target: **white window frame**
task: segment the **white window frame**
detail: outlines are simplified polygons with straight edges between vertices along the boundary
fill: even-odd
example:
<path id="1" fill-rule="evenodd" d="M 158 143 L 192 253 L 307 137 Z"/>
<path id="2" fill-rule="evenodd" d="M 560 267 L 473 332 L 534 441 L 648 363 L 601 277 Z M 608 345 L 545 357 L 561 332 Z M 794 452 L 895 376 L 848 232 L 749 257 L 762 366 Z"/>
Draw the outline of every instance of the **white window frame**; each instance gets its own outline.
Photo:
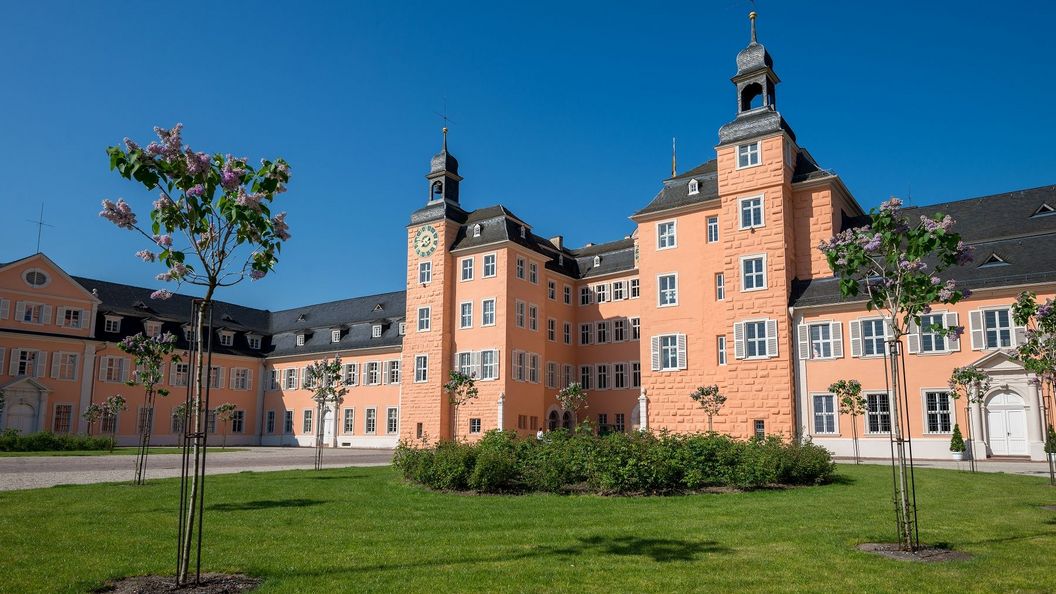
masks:
<path id="1" fill-rule="evenodd" d="M 104 332 L 109 333 L 119 333 L 121 325 L 122 317 L 118 316 L 104 316 Z"/>
<path id="2" fill-rule="evenodd" d="M 524 257 L 520 256 L 516 256 L 515 263 L 515 273 L 517 278 L 521 280 L 526 280 L 526 261 Z"/>
<path id="3" fill-rule="evenodd" d="M 677 220 L 669 220 L 656 223 L 657 251 L 672 249 L 677 247 Z"/>
<path id="4" fill-rule="evenodd" d="M 564 284 L 563 287 L 563 300 L 564 304 L 568 305 L 572 305 L 572 289 L 571 285 Z"/>
<path id="5" fill-rule="evenodd" d="M 878 317 L 859 318 L 859 338 L 862 358 L 882 357 L 886 356 L 886 342 L 890 334 L 890 325 L 886 319 Z M 880 322 L 882 326 L 884 334 L 880 337 L 874 335 L 867 338 L 865 335 L 865 324 L 869 322 L 871 330 L 875 330 L 875 323 Z M 871 353 L 866 353 L 866 340 L 874 341 L 873 346 L 877 346 L 875 341 L 880 340 L 879 352 Z"/>
<path id="6" fill-rule="evenodd" d="M 331 343 L 335 343 L 340 342 L 341 338 L 341 329 L 331 329 Z"/>
<path id="7" fill-rule="evenodd" d="M 725 366 L 728 364 L 727 343 L 727 335 L 719 335 L 716 337 L 717 355 L 717 364 L 720 366 Z"/>
<path id="8" fill-rule="evenodd" d="M 737 163 L 736 170 L 744 169 L 758 166 L 762 164 L 761 153 L 762 149 L 761 142 L 757 140 L 752 142 L 737 145 L 736 154 Z M 742 165 L 742 157 L 746 159 Z M 742 156 L 742 148 L 744 153 Z"/>
<path id="9" fill-rule="evenodd" d="M 534 304 L 529 303 L 527 307 L 528 319 L 528 329 L 532 331 L 538 331 L 538 306 Z"/>
<path id="10" fill-rule="evenodd" d="M 631 334 L 631 340 L 640 340 L 641 334 L 641 326 L 639 317 L 629 317 L 629 323 Z"/>
<path id="11" fill-rule="evenodd" d="M 943 388 L 921 388 L 921 401 L 923 417 L 922 420 L 924 433 L 931 435 L 952 435 L 953 426 L 956 425 L 955 402 L 950 396 L 950 390 L 947 386 Z M 944 411 L 938 408 L 930 409 L 927 397 L 932 394 L 945 394 L 948 407 Z M 939 430 L 931 431 L 929 424 L 929 417 L 931 414 L 942 415 L 946 415 L 948 422 L 949 430 L 943 431 L 941 427 L 941 419 L 936 420 L 939 424 Z M 940 402 L 936 399 L 936 403 Z"/>
<path id="12" fill-rule="evenodd" d="M 529 282 L 533 284 L 538 284 L 538 264 L 533 261 L 529 261 L 528 266 Z"/>
<path id="13" fill-rule="evenodd" d="M 399 422 L 398 407 L 386 407 L 386 434 L 391 435 L 398 433 L 399 427 Z"/>
<path id="14" fill-rule="evenodd" d="M 679 334 L 667 334 L 658 336 L 659 371 L 677 371 L 681 369 L 678 364 L 679 354 Z M 665 353 L 666 350 L 668 355 L 673 355 L 674 365 L 668 365 L 669 361 Z"/>
<path id="15" fill-rule="evenodd" d="M 372 325 L 372 338 L 380 338 L 382 335 L 382 327 L 380 324 Z"/>
<path id="16" fill-rule="evenodd" d="M 305 334 L 301 333 L 296 335 L 295 343 L 297 347 L 304 346 L 306 339 Z"/>
<path id="17" fill-rule="evenodd" d="M 581 346 L 585 346 L 593 344 L 593 323 L 588 322 L 580 323 L 579 344 Z"/>
<path id="18" fill-rule="evenodd" d="M 424 383 L 428 382 L 428 368 L 429 358 L 428 354 L 415 355 L 414 383 Z"/>
<path id="19" fill-rule="evenodd" d="M 827 321 L 806 323 L 807 343 L 809 351 L 809 358 L 813 360 L 823 360 L 836 358 L 836 338 L 833 331 L 833 322 Z M 829 333 L 827 338 L 822 337 L 820 332 L 817 340 L 815 340 L 814 333 L 814 327 L 823 328 Z M 826 344 L 829 350 L 828 356 L 823 354 Z M 815 343 L 820 345 L 820 349 L 815 349 Z"/>
<path id="20" fill-rule="evenodd" d="M 423 306 L 418 308 L 417 313 L 417 332 L 429 332 L 431 329 L 431 306 Z"/>
<path id="21" fill-rule="evenodd" d="M 716 243 L 719 241 L 720 233 L 718 218 L 718 216 L 710 216 L 706 218 L 706 243 Z"/>
<path id="22" fill-rule="evenodd" d="M 261 347 L 261 336 L 247 336 L 247 340 L 249 348 L 255 350 L 259 350 Z"/>
<path id="23" fill-rule="evenodd" d="M 767 262 L 767 253 L 742 256 L 740 256 L 741 292 L 751 292 L 765 290 L 768 288 Z M 752 272 L 750 276 L 755 277 L 761 276 L 761 286 L 754 286 L 750 288 L 747 287 L 747 280 L 749 277 L 745 270 L 745 263 L 754 261 L 761 261 L 761 270 Z"/>
<path id="24" fill-rule="evenodd" d="M 497 299 L 495 297 L 482 299 L 481 317 L 481 326 L 483 327 L 496 326 L 497 308 Z M 488 308 L 490 302 L 490 315 L 491 319 L 489 323 L 488 319 L 489 312 Z"/>
<path id="25" fill-rule="evenodd" d="M 570 346 L 573 342 L 572 337 L 572 326 L 570 322 L 566 321 L 562 325 L 563 339 L 563 343 Z"/>
<path id="26" fill-rule="evenodd" d="M 893 422 L 891 415 L 891 397 L 889 393 L 878 391 L 870 391 L 864 394 L 866 399 L 867 409 L 864 416 L 865 426 L 865 435 L 887 435 L 891 433 Z M 879 412 L 873 410 L 868 405 L 870 396 L 886 396 L 887 400 L 887 410 Z M 881 428 L 877 430 L 871 430 L 871 419 L 877 419 L 877 426 Z M 888 430 L 885 432 L 882 428 L 882 419 L 887 418 Z"/>
<path id="27" fill-rule="evenodd" d="M 765 203 L 764 195 L 761 194 L 753 196 L 749 196 L 738 199 L 738 221 L 739 229 L 744 230 L 760 228 L 765 227 L 765 213 L 764 209 Z M 752 221 L 750 225 L 744 225 L 744 217 L 745 203 L 756 200 L 760 201 L 758 206 L 751 206 L 752 209 L 758 208 L 759 220 L 758 224 L 754 222 L 754 216 L 751 217 Z"/>
<path id="28" fill-rule="evenodd" d="M 557 321 L 553 318 L 547 318 L 547 340 L 551 342 L 556 342 L 556 325 Z"/>
<path id="29" fill-rule="evenodd" d="M 921 314 L 921 324 L 916 324 L 918 337 L 918 352 L 921 354 L 943 354 L 951 352 L 951 345 L 948 337 L 942 334 L 933 331 L 923 323 L 926 318 L 932 318 L 936 317 L 940 319 L 939 325 L 946 327 L 946 312 L 933 312 L 926 314 Z M 932 347 L 935 345 L 937 340 L 942 342 L 942 349 L 935 348 L 925 349 L 926 339 L 931 341 Z"/>
<path id="30" fill-rule="evenodd" d="M 699 181 L 695 179 L 691 179 L 688 185 L 688 195 L 697 195 L 699 192 Z"/>
<path id="31" fill-rule="evenodd" d="M 994 350 L 1007 348 L 1011 348 L 1017 345 L 1016 334 L 1016 326 L 1012 314 L 1011 309 L 1006 307 L 993 307 L 979 309 L 983 336 L 983 350 Z M 997 346 L 990 346 L 988 333 L 991 331 L 987 324 L 987 312 L 1006 312 L 1008 324 L 1007 329 L 1009 337 L 1008 345 L 1003 345 L 1001 339 L 1001 332 L 1006 328 L 1001 326 L 995 326 L 993 331 L 996 332 L 997 342 Z"/>
<path id="32" fill-rule="evenodd" d="M 839 406 L 834 394 L 824 392 L 810 393 L 810 400 L 811 422 L 812 434 L 819 435 L 839 435 L 840 431 L 839 424 Z M 831 418 L 833 430 L 829 431 L 819 430 L 817 422 L 819 416 Z M 832 411 L 824 411 L 818 412 L 816 398 L 828 398 L 832 407 Z"/>
<path id="33" fill-rule="evenodd" d="M 633 278 L 629 280 L 629 287 L 628 291 L 630 299 L 636 299 L 640 297 L 640 278 Z"/>
<path id="34" fill-rule="evenodd" d="M 233 345 L 234 334 L 232 332 L 224 331 L 219 331 L 219 343 L 221 346 L 225 346 L 229 347 Z"/>
<path id="35" fill-rule="evenodd" d="M 725 301 L 725 290 L 724 273 L 720 272 L 714 275 L 715 281 L 715 293 L 716 301 Z"/>
<path id="36" fill-rule="evenodd" d="M 519 300 L 515 300 L 515 326 L 522 329 L 526 327 L 527 310 L 527 306 L 526 302 Z"/>
<path id="37" fill-rule="evenodd" d="M 662 273 L 657 275 L 657 307 L 674 307 L 678 305 L 678 272 L 671 272 L 669 273 Z M 674 280 L 674 287 L 670 289 L 665 290 L 669 292 L 673 292 L 673 301 L 666 303 L 664 303 L 663 295 L 665 291 L 662 285 L 663 279 L 672 277 Z"/>
<path id="38" fill-rule="evenodd" d="M 474 277 L 474 256 L 470 256 L 459 259 L 459 274 L 460 282 L 472 281 Z"/>
<path id="39" fill-rule="evenodd" d="M 432 279 L 432 261 L 423 261 L 419 263 L 418 280 L 419 284 L 424 285 L 431 283 Z"/>
<path id="40" fill-rule="evenodd" d="M 497 276 L 497 257 L 496 253 L 490 253 L 482 255 L 482 278 L 492 278 Z M 490 274 L 489 271 L 489 259 L 490 261 Z"/>
<path id="41" fill-rule="evenodd" d="M 469 329 L 473 327 L 473 301 L 464 301 L 459 304 L 459 329 Z"/>
<path id="42" fill-rule="evenodd" d="M 556 300 L 556 285 L 555 281 L 547 279 L 547 296 L 549 300 Z"/>

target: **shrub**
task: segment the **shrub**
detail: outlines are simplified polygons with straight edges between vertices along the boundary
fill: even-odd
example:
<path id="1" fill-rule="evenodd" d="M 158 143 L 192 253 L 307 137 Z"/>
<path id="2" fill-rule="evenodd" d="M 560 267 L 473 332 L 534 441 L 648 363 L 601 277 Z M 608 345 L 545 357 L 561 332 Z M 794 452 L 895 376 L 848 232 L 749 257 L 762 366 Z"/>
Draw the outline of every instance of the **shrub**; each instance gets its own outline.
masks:
<path id="1" fill-rule="evenodd" d="M 966 447 L 962 434 L 959 428 L 959 425 L 955 424 L 954 427 L 949 448 L 951 452 L 966 452 Z"/>
<path id="2" fill-rule="evenodd" d="M 108 449 L 110 445 L 110 439 L 80 435 L 54 434 L 49 432 L 43 432 L 21 435 L 17 430 L 8 429 L 0 433 L 0 451 L 24 452 L 35 451 L 75 451 Z"/>
<path id="3" fill-rule="evenodd" d="M 572 433 L 558 429 L 543 439 L 518 439 L 513 432 L 490 431 L 476 444 L 443 442 L 432 448 L 416 448 L 400 443 L 393 463 L 408 479 L 436 489 L 455 490 L 471 489 L 480 492 L 538 491 L 557 493 L 584 490 L 605 494 L 660 494 L 722 486 L 750 489 L 774 485 L 801 485 L 825 483 L 832 479 L 836 467 L 828 451 L 811 443 L 786 442 L 777 436 L 743 441 L 712 433 L 681 435 L 643 432 L 594 435 L 582 429 Z"/>

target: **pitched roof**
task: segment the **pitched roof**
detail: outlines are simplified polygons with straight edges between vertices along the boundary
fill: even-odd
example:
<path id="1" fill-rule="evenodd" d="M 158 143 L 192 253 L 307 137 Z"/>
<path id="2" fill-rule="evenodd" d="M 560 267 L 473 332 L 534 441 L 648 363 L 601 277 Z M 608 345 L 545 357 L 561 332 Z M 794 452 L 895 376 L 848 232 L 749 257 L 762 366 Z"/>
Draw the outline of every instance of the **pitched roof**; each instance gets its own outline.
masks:
<path id="1" fill-rule="evenodd" d="M 638 216 L 717 199 L 719 197 L 718 190 L 717 160 L 710 160 L 688 171 L 663 181 L 664 186 L 660 191 L 647 205 L 632 216 Z M 689 182 L 694 179 L 698 180 L 698 194 L 689 194 Z"/>

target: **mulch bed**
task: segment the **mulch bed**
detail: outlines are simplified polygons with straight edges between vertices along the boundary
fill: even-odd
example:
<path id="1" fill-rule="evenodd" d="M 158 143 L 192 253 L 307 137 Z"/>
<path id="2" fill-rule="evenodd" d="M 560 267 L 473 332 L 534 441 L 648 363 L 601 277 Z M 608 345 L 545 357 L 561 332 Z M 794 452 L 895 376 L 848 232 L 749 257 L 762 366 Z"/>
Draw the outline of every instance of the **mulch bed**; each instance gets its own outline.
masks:
<path id="1" fill-rule="evenodd" d="M 178 592 L 182 594 L 230 594 L 253 591 L 261 584 L 261 579 L 240 574 L 207 573 L 202 575 L 198 585 L 193 585 L 177 589 L 174 576 L 136 576 L 108 582 L 105 586 L 95 591 L 99 593 L 130 594 L 149 594 L 163 592 Z"/>
<path id="2" fill-rule="evenodd" d="M 897 560 L 930 563 L 936 563 L 967 560 L 972 556 L 965 552 L 942 548 L 925 546 L 915 551 L 903 551 L 897 543 L 864 543 L 857 546 L 858 550 Z"/>

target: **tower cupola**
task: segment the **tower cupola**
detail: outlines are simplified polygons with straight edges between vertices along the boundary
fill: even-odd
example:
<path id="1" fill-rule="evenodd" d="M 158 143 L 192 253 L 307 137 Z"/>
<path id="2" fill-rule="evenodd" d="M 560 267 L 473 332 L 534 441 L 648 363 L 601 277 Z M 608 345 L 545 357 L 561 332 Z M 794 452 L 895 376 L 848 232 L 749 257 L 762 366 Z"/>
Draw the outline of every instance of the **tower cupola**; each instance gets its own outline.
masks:
<path id="1" fill-rule="evenodd" d="M 457 205 L 459 201 L 459 183 L 463 178 L 458 175 L 458 160 L 448 152 L 447 143 L 447 134 L 448 130 L 445 126 L 442 130 L 443 138 L 441 151 L 432 157 L 430 171 L 426 176 L 428 181 L 429 203 L 449 202 Z"/>

